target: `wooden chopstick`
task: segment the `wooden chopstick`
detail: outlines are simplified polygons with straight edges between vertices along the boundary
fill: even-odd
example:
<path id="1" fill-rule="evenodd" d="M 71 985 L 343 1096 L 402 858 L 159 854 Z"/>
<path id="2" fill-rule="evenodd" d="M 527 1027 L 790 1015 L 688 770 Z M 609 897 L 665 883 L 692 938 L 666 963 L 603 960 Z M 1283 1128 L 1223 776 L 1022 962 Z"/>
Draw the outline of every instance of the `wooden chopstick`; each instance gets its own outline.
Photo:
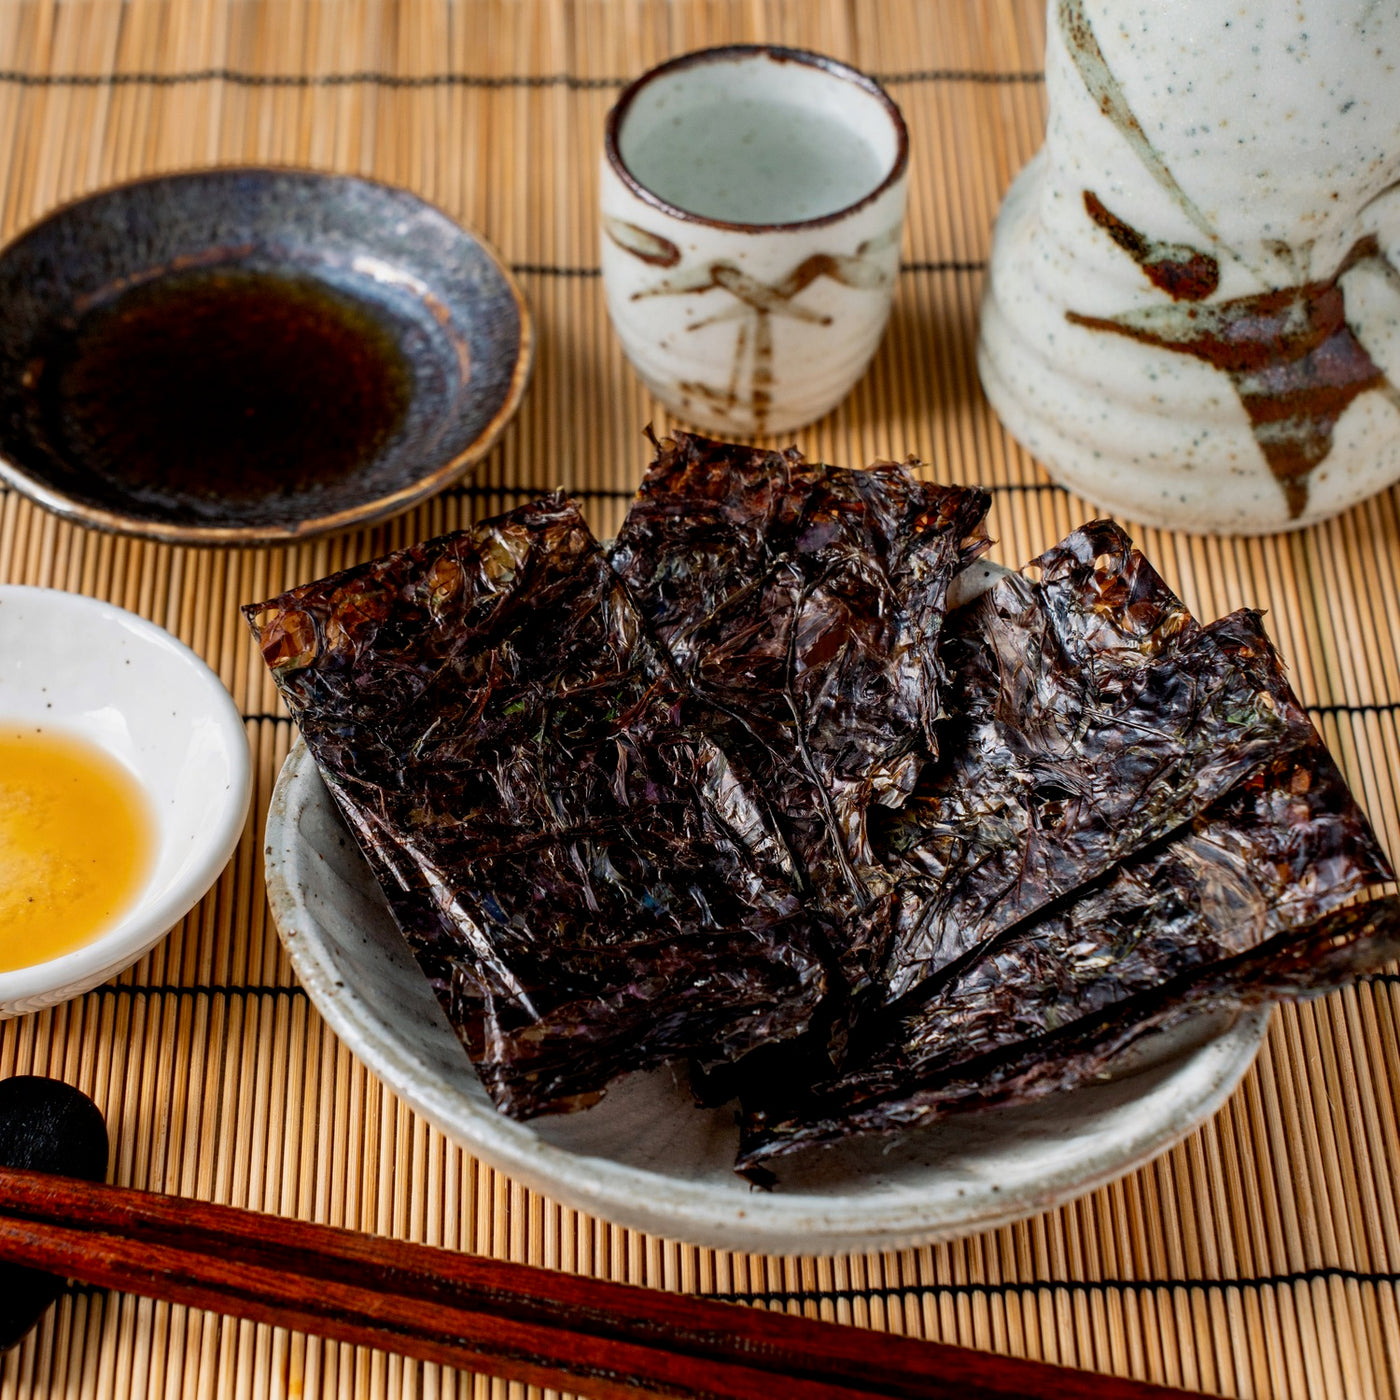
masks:
<path id="1" fill-rule="evenodd" d="M 958 1400 L 1172 1400 L 1181 1400 L 1185 1392 L 935 1343 L 463 1254 L 191 1200 L 24 1171 L 0 1169 L 0 1258 L 89 1283 L 547 1387 L 571 1389 L 602 1400 L 648 1396 L 776 1400 L 780 1397 L 949 1397 Z"/>

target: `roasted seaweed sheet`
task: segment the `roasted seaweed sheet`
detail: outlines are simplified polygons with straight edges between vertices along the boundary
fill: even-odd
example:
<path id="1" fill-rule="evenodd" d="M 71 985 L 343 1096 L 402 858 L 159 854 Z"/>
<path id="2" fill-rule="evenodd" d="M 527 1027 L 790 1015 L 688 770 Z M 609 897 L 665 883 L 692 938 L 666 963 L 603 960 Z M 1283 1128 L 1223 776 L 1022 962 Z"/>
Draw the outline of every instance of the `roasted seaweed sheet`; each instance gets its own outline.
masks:
<path id="1" fill-rule="evenodd" d="M 872 805 L 901 805 L 937 744 L 945 677 L 937 648 L 950 583 L 987 545 L 983 522 L 990 501 L 984 491 L 922 483 L 904 466 L 889 464 L 857 471 L 806 462 L 798 453 L 742 448 L 679 432 L 659 447 L 609 557 L 683 675 L 710 712 L 716 740 L 767 805 L 771 828 L 786 845 L 799 889 L 833 924 L 837 958 L 850 986 L 860 988 L 884 956 L 884 929 L 862 917 L 889 890 L 889 874 L 870 849 L 866 816 Z"/>
<path id="2" fill-rule="evenodd" d="M 244 609 L 266 660 L 337 802 L 381 882 L 401 928 L 498 1105 L 516 1117 L 587 1104 L 620 1074 L 686 1055 L 723 1059 L 803 1030 L 826 985 L 809 918 L 780 868 L 766 857 L 750 802 L 707 735 L 678 724 L 679 699 L 668 666 L 573 503 L 555 495 L 465 532 L 434 540 Z"/>
<path id="3" fill-rule="evenodd" d="M 906 1123 L 969 1063 L 990 1064 L 1024 1044 L 1322 914 L 1391 871 L 1367 824 L 1294 696 L 1256 614 L 1245 611 L 1201 628 L 1112 523 L 1095 522 L 1075 532 L 1020 575 L 1004 575 L 945 627 L 945 658 L 955 677 L 941 759 L 929 768 L 910 802 L 875 828 L 875 849 L 903 875 L 895 891 L 900 929 L 886 977 L 897 1004 L 882 1016 L 866 1017 L 834 1070 L 796 1043 L 755 1056 L 715 1082 L 740 1086 L 746 1109 L 743 1158 L 750 1165 L 801 1146 Z"/>
<path id="4" fill-rule="evenodd" d="M 1312 743 L 1315 733 L 1286 683 L 1281 664 L 1252 612 L 1237 613 L 1203 629 L 1114 523 L 1099 520 L 1083 527 L 1035 561 L 1028 574 L 1009 574 L 955 616 L 944 632 L 943 661 L 954 679 L 938 762 L 927 766 L 911 799 L 873 831 L 874 847 L 898 878 L 892 896 L 895 932 L 882 976 L 888 1002 L 925 997 L 951 969 L 998 933 L 1075 890 L 1196 815 L 1266 762 Z"/>
<path id="5" fill-rule="evenodd" d="M 808 1084 L 749 1082 L 745 1152 L 754 1161 L 874 1128 L 903 1126 L 924 1105 L 931 1117 L 941 1110 L 939 1086 L 966 1079 L 973 1062 L 989 1070 L 1000 1058 L 1174 979 L 1319 919 L 1370 883 L 1394 878 L 1390 866 L 1320 739 L 1265 766 L 1172 835 L 1129 858 L 1070 898 L 1008 930 L 926 1001 L 885 1027 L 876 1043 L 862 1046 L 845 1072 Z"/>
<path id="6" fill-rule="evenodd" d="M 1400 897 L 1390 895 L 1339 909 L 1302 928 L 1286 931 L 1231 957 L 1202 963 L 1045 1035 L 1019 1040 L 1008 1053 L 965 1061 L 959 1072 L 930 1087 L 902 1094 L 897 1101 L 876 1101 L 863 1106 L 841 1124 L 840 1135 L 883 1133 L 927 1125 L 952 1114 L 1001 1105 L 1019 1104 L 1111 1077 L 1127 1051 L 1155 1033 L 1165 1032 L 1219 1012 L 1241 1012 L 1280 1001 L 1309 1000 L 1378 970 L 1400 957 Z M 740 1169 L 753 1170 L 778 1153 L 833 1138 L 817 1133 L 807 1137 L 755 1133 L 746 1141 L 739 1158 Z"/>

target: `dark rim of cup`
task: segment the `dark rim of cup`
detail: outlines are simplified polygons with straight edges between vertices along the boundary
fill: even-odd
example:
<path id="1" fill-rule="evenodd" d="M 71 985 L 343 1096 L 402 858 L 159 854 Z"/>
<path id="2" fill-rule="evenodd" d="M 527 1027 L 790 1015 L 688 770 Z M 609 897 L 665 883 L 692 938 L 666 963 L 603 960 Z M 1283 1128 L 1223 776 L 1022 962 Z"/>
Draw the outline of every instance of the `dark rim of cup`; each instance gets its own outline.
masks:
<path id="1" fill-rule="evenodd" d="M 908 130 L 899 107 L 878 82 L 846 63 L 811 51 L 771 45 L 725 45 L 689 52 L 665 61 L 642 74 L 624 90 L 608 114 L 605 127 L 605 158 L 632 194 L 659 211 L 677 219 L 709 227 L 742 232 L 811 229 L 835 223 L 876 200 L 905 174 L 908 162 Z M 877 187 L 855 202 L 818 217 L 790 222 L 746 223 L 732 222 L 694 213 L 669 202 L 636 179 L 621 156 L 618 136 L 634 99 L 650 82 L 691 66 L 764 56 L 776 62 L 793 62 L 816 68 L 866 91 L 883 105 L 896 132 L 897 148 L 890 168 Z"/>

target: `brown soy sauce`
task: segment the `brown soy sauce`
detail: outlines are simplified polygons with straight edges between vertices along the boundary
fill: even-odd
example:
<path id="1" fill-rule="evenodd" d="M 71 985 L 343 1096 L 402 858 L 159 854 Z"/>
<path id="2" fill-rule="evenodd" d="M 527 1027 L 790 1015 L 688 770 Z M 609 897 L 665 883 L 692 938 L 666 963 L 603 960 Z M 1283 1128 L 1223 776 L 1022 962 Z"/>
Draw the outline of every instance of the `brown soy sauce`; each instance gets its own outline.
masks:
<path id="1" fill-rule="evenodd" d="M 322 494 L 372 462 L 404 423 L 412 388 L 412 371 L 390 328 L 371 307 L 315 279 L 240 269 L 186 269 L 125 291 L 88 312 L 46 368 L 41 385 L 44 414 L 72 469 L 152 513 L 204 520 L 217 519 L 222 507 L 245 509 L 265 502 L 270 514 L 291 497 Z"/>

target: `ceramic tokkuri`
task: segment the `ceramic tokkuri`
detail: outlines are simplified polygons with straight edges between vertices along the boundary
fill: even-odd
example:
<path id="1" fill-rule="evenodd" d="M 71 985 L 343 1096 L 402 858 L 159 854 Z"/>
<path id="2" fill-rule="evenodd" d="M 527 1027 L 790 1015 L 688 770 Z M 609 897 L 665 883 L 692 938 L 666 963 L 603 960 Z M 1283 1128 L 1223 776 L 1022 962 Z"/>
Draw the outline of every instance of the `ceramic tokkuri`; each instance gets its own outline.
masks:
<path id="1" fill-rule="evenodd" d="M 1224 8 L 1197 0 L 1127 4 L 1122 0 L 1049 0 L 1046 77 L 1049 117 L 1044 147 L 1011 186 L 996 224 L 978 360 L 985 391 L 1007 428 L 1065 484 L 1109 512 L 1154 526 L 1258 534 L 1325 519 L 1400 478 L 1400 104 L 1395 101 L 1400 15 L 1396 6 L 1244 3 Z"/>

